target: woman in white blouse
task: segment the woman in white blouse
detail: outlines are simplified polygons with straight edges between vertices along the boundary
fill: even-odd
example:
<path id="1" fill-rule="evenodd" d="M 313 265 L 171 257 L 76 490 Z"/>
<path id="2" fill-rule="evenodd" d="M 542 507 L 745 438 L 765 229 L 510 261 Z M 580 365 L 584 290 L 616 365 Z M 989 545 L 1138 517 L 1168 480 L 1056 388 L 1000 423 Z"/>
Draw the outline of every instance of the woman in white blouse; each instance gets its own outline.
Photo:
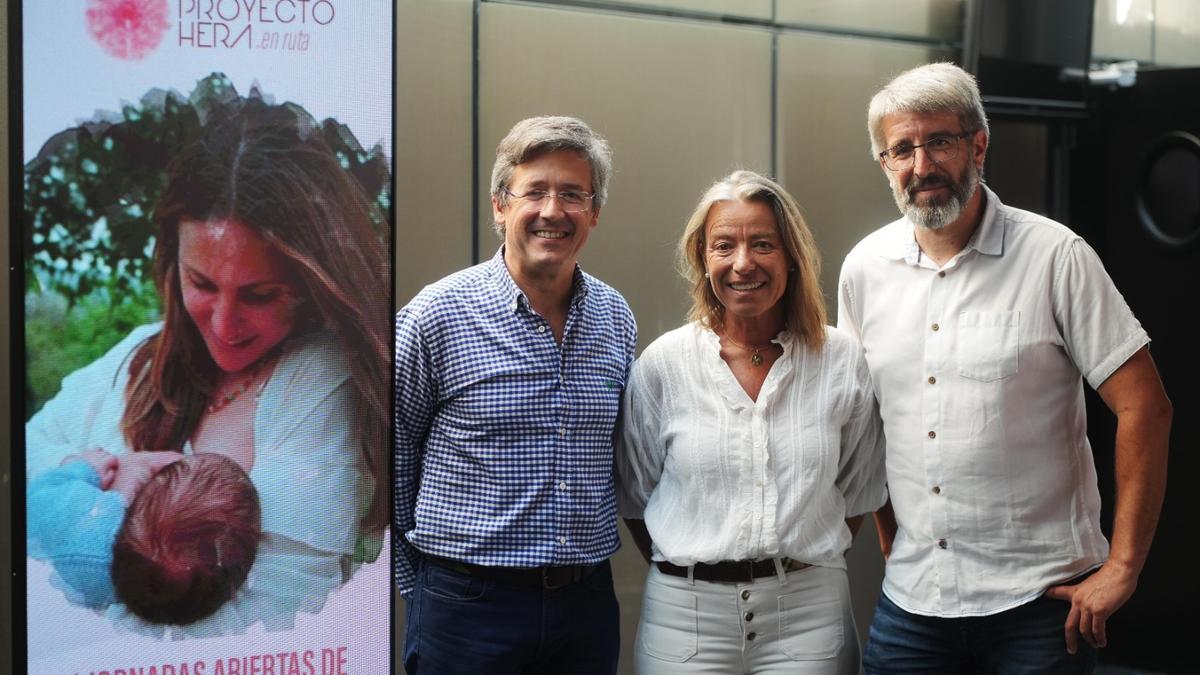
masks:
<path id="1" fill-rule="evenodd" d="M 635 363 L 627 390 L 617 458 L 620 509 L 650 567 L 636 649 L 638 673 L 859 673 L 859 646 L 852 616 L 844 555 L 862 518 L 886 500 L 882 428 L 862 353 L 854 341 L 826 326 L 816 245 L 794 199 L 773 181 L 750 171 L 737 171 L 712 186 L 702 197 L 680 241 L 681 269 L 693 289 L 689 323 L 656 339 Z"/>

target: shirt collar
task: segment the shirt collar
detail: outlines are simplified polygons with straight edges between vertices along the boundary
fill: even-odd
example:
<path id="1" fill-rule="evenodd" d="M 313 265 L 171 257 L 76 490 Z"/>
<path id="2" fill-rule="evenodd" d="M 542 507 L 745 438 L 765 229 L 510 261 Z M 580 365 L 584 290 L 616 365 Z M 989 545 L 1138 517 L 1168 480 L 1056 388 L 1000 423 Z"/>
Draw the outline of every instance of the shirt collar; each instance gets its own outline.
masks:
<path id="1" fill-rule="evenodd" d="M 972 249 L 983 255 L 1003 255 L 1005 224 L 1000 214 L 1000 203 L 994 192 L 981 182 L 979 186 L 984 198 L 984 213 L 979 227 L 969 240 L 960 254 Z M 915 225 L 905 217 L 897 221 L 898 226 L 884 242 L 879 254 L 883 257 L 892 260 L 902 260 L 912 265 L 920 264 L 921 252 L 915 236 Z"/>
<path id="2" fill-rule="evenodd" d="M 527 297 L 512 277 L 504 261 L 505 246 L 502 244 L 489 262 L 492 269 L 491 277 L 495 286 L 501 297 L 505 306 L 515 311 L 521 308 L 532 311 Z M 581 307 L 586 297 L 588 289 L 587 275 L 582 272 L 580 266 L 576 264 L 573 274 L 571 306 L 576 309 Z"/>

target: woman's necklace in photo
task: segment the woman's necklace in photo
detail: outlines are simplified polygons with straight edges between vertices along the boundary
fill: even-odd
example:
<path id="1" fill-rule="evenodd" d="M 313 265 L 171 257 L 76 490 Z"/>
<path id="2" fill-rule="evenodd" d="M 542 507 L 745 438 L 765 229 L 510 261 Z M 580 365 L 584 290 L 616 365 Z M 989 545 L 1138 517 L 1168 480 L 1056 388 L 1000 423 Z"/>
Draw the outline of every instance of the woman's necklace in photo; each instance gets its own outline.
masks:
<path id="1" fill-rule="evenodd" d="M 250 388 L 264 368 L 264 363 L 261 361 L 253 366 L 250 373 L 231 386 L 224 388 L 223 392 L 219 391 L 213 398 L 207 407 L 207 413 L 212 414 L 223 409 L 235 401 Z M 261 394 L 262 385 L 256 393 Z"/>
<path id="2" fill-rule="evenodd" d="M 726 333 L 722 336 L 732 344 L 747 352 L 751 352 L 750 360 L 751 364 L 756 367 L 760 366 L 764 363 L 764 359 L 761 353 L 763 349 L 769 348 L 771 343 L 759 346 L 747 346 L 735 340 Z"/>

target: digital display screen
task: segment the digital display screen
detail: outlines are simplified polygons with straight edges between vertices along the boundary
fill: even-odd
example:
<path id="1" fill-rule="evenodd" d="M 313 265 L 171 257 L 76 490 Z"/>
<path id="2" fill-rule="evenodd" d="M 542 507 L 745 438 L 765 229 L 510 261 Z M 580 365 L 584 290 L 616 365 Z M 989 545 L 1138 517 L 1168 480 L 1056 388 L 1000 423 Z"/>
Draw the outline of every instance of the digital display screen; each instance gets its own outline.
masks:
<path id="1" fill-rule="evenodd" d="M 24 366 L 23 475 L 15 483 L 25 502 L 25 662 L 30 673 L 138 673 L 204 675 L 385 673 L 390 670 L 389 431 L 393 129 L 393 3 L 380 0 L 58 0 L 21 4 L 22 149 L 21 246 L 12 259 L 23 266 Z"/>

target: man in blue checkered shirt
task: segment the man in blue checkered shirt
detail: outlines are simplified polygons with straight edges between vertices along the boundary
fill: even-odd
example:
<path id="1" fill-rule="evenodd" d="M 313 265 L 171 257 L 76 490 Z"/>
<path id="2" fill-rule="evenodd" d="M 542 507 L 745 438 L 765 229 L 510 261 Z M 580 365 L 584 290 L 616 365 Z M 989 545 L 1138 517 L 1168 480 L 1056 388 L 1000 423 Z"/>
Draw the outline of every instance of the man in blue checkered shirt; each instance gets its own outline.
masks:
<path id="1" fill-rule="evenodd" d="M 427 286 L 398 314 L 396 332 L 396 427 L 395 576 L 406 606 L 405 666 L 409 673 L 616 673 L 619 641 L 618 611 L 608 559 L 618 548 L 612 468 L 614 427 L 636 340 L 636 325 L 622 295 L 580 269 L 576 259 L 597 221 L 612 170 L 609 145 L 578 118 L 540 116 L 519 122 L 498 145 L 491 183 L 493 218 L 504 244 L 492 259 Z"/>

